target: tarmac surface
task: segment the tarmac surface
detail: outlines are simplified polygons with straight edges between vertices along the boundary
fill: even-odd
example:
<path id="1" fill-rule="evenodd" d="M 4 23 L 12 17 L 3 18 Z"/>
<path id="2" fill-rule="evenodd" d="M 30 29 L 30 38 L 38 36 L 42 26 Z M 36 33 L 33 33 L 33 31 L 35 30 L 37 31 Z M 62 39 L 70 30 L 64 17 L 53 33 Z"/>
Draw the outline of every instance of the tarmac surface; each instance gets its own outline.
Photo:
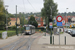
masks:
<path id="1" fill-rule="evenodd" d="M 31 47 L 31 50 L 75 50 L 75 40 L 74 39 L 75 39 L 75 37 L 71 37 L 70 35 L 65 33 L 64 34 L 60 35 L 61 38 L 60 39 L 62 40 L 60 41 L 61 42 L 59 46 L 59 36 L 58 35 L 52 35 L 55 36 L 55 42 L 54 42 L 54 45 L 53 44 L 50 44 L 50 35 L 49 34 L 46 34 L 46 36 L 41 36 L 40 38 L 37 39 L 33 43 Z M 67 44 L 66 45 L 64 44 L 64 40 L 62 39 L 62 36 L 64 38 L 64 36 L 66 36 L 68 40 L 70 38 L 70 40 L 67 41 Z M 58 38 L 56 38 L 57 36 Z M 58 40 L 57 39 L 58 39 Z M 62 41 L 63 41 L 63 42 Z M 69 42 L 68 42 L 69 41 Z"/>
<path id="2" fill-rule="evenodd" d="M 73 37 L 66 33 L 60 35 L 60 40 L 61 38 L 60 42 L 60 46 L 59 43 L 59 35 L 53 35 L 54 37 L 54 45 L 52 44 L 50 44 L 50 35 L 46 33 L 46 35 L 45 37 L 45 33 L 39 33 L 42 34 L 41 36 L 35 39 L 31 45 L 30 49 L 28 50 L 75 50 L 75 39 L 74 41 L 75 37 Z M 0 39 L 0 50 L 3 50 L 1 48 L 6 45 L 10 43 L 10 44 L 14 42 L 15 41 L 20 40 L 18 39 L 22 38 L 22 36 L 14 36 L 10 37 L 6 39 Z M 64 37 L 66 36 L 66 46 L 64 42 Z M 26 36 L 26 38 L 28 37 L 30 36 Z M 35 38 L 37 36 L 32 37 Z M 36 34 L 38 34 L 37 32 Z"/>

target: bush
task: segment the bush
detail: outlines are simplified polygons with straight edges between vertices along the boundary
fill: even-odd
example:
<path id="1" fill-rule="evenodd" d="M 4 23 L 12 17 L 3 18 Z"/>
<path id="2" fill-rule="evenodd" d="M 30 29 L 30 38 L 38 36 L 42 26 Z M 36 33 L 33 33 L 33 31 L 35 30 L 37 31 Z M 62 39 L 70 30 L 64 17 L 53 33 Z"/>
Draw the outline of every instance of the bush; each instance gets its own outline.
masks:
<path id="1" fill-rule="evenodd" d="M 12 26 L 12 29 L 16 29 L 16 26 Z"/>
<path id="2" fill-rule="evenodd" d="M 45 28 L 41 27 L 39 28 L 35 28 L 42 31 L 45 31 Z"/>
<path id="3" fill-rule="evenodd" d="M 57 25 L 53 25 L 53 27 L 57 27 Z"/>
<path id="4" fill-rule="evenodd" d="M 4 30 L 5 28 L 5 26 L 4 25 L 0 25 L 0 30 Z"/>
<path id="5" fill-rule="evenodd" d="M 7 35 L 8 37 L 16 35 L 16 32 L 8 32 Z"/>
<path id="6" fill-rule="evenodd" d="M 9 30 L 16 30 L 16 26 L 11 26 L 13 27 L 8 27 Z"/>

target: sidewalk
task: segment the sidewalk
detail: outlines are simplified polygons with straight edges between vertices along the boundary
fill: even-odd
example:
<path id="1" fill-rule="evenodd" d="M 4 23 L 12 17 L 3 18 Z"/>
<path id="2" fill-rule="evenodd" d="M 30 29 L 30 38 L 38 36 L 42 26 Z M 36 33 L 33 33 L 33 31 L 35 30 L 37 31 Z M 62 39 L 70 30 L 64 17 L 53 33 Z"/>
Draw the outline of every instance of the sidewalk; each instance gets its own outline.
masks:
<path id="1" fill-rule="evenodd" d="M 40 38 L 36 39 L 33 43 L 31 47 L 31 50 L 74 50 L 75 49 L 75 45 L 59 45 L 59 41 L 57 40 L 56 42 L 58 43 L 56 45 L 50 44 L 50 36 L 41 36 Z M 63 44 L 62 42 L 61 44 Z M 71 43 L 72 43 L 72 42 L 71 41 Z M 74 41 L 74 43 L 75 43 L 75 42 Z"/>
<path id="2" fill-rule="evenodd" d="M 0 47 L 10 44 L 16 41 L 22 37 L 23 36 L 19 36 L 15 35 L 16 36 L 9 37 L 6 39 L 0 39 Z"/>

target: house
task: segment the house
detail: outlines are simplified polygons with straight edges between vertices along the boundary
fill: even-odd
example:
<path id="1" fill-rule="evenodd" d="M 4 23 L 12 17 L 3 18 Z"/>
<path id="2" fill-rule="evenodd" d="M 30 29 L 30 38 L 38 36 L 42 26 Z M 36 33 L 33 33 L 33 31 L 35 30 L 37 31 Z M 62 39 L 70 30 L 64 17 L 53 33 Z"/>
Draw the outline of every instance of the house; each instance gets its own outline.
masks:
<path id="1" fill-rule="evenodd" d="M 37 20 L 38 26 L 39 27 L 43 27 L 43 21 L 42 17 L 35 17 L 36 22 Z"/>
<path id="2" fill-rule="evenodd" d="M 42 17 L 39 17 L 35 16 L 35 20 L 37 21 L 38 25 L 38 27 L 43 27 L 43 21 Z M 31 17 L 28 17 L 28 21 L 30 18 Z"/>
<path id="3" fill-rule="evenodd" d="M 16 26 L 16 18 L 10 18 L 11 21 L 7 24 L 9 24 L 9 27 L 14 26 Z M 17 18 L 17 24 L 20 25 L 20 20 L 21 19 Z"/>
<path id="4" fill-rule="evenodd" d="M 65 23 L 68 22 L 68 17 L 64 16 L 63 19 L 64 22 L 65 20 Z"/>

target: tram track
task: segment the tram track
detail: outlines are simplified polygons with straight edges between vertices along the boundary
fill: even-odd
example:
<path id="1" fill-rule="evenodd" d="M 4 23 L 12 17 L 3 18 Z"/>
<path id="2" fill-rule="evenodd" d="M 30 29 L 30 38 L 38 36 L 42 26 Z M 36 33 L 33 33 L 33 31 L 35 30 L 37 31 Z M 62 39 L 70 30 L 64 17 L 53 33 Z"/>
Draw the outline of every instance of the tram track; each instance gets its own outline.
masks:
<path id="1" fill-rule="evenodd" d="M 27 35 L 24 36 L 15 42 L 12 43 L 1 48 L 3 50 L 30 50 L 30 48 L 34 40 L 40 36 L 42 35 L 34 34 L 32 35 L 28 35 L 27 39 L 26 37 Z"/>

